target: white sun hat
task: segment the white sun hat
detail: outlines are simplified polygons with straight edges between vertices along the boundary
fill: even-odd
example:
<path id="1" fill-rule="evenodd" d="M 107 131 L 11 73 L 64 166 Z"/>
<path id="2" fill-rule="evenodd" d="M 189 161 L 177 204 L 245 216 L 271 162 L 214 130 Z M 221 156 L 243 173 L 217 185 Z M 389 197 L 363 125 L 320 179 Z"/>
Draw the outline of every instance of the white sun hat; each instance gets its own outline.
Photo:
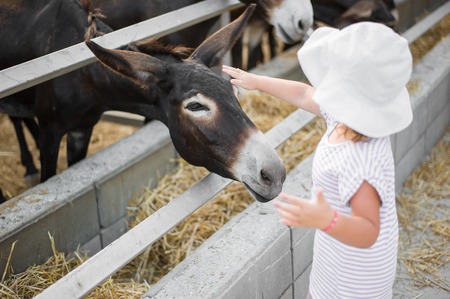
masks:
<path id="1" fill-rule="evenodd" d="M 316 90 L 312 98 L 320 107 L 337 121 L 366 136 L 375 138 L 387 136 L 398 132 L 406 128 L 412 121 L 412 112 L 410 100 L 406 85 L 410 78 L 412 70 L 412 59 L 407 40 L 396 33 L 385 25 L 372 22 L 361 22 L 350 25 L 341 30 L 327 27 L 316 29 L 298 52 L 298 59 L 305 75 Z"/>

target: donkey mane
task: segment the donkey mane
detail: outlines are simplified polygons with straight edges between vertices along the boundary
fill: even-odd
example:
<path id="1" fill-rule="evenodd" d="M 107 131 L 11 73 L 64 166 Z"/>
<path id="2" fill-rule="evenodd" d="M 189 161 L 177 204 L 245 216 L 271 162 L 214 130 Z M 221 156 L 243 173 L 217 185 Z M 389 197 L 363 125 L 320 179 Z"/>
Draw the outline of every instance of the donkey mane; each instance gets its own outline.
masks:
<path id="1" fill-rule="evenodd" d="M 169 44 L 165 42 L 161 39 L 147 39 L 142 41 L 134 43 L 134 45 L 138 51 L 155 56 L 161 55 L 166 56 L 170 56 L 175 59 L 180 61 L 188 57 L 192 53 L 194 49 L 182 46 L 183 45 L 175 45 Z"/>
<path id="2" fill-rule="evenodd" d="M 159 55 L 170 56 L 175 59 L 180 61 L 188 57 L 192 53 L 194 49 L 178 45 L 172 45 L 164 42 L 162 38 L 158 39 L 154 39 L 150 38 L 145 40 L 133 43 L 133 45 L 129 45 L 128 48 L 135 51 L 137 50 L 144 53 L 154 55 Z M 84 36 L 84 42 L 104 34 L 104 32 L 100 31 L 96 22 L 98 18 L 100 21 L 108 19 L 102 13 L 101 9 L 93 7 L 92 0 L 79 0 L 80 6 L 86 11 L 89 25 Z"/>
<path id="3" fill-rule="evenodd" d="M 86 41 L 104 34 L 103 32 L 99 31 L 97 26 L 96 21 L 97 18 L 101 18 L 105 19 L 106 17 L 104 16 L 99 8 L 94 8 L 91 0 L 79 0 L 80 4 L 81 7 L 86 11 L 89 25 L 84 36 L 84 40 Z"/>

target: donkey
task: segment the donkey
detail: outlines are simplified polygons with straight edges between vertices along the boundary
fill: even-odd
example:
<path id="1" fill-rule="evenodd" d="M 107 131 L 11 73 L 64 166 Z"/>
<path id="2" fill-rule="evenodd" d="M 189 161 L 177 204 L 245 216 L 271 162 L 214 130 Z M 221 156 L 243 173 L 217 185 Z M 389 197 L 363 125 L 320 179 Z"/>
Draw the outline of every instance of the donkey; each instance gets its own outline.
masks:
<path id="1" fill-rule="evenodd" d="M 162 46 L 160 42 L 153 40 L 131 44 L 121 50 L 106 50 L 90 41 L 86 43 L 103 64 L 108 68 L 96 63 L 35 87 L 34 111 L 39 121 L 42 174 L 41 180 L 45 180 L 55 173 L 57 152 L 62 135 L 68 132 L 68 147 L 74 155 L 82 156 L 84 149 L 79 147 L 77 141 L 89 139 L 92 128 L 105 110 L 120 110 L 159 120 L 166 124 L 175 147 L 182 158 L 193 165 L 202 166 L 213 172 L 225 177 L 242 182 L 258 201 L 266 202 L 274 198 L 281 190 L 286 174 L 283 163 L 261 133 L 245 114 L 240 106 L 230 83 L 209 69 L 219 64 L 221 59 L 241 35 L 255 7 L 250 5 L 242 16 L 207 39 L 191 53 L 186 48 Z M 72 11 L 77 8 L 87 9 L 76 2 L 65 0 L 53 0 L 59 4 L 55 7 L 60 15 L 68 8 Z M 50 9 L 47 5 L 42 11 L 38 10 L 38 15 L 42 15 Z M 46 14 L 45 20 L 53 19 Z"/>
<path id="2" fill-rule="evenodd" d="M 262 20 L 267 24 L 262 29 L 267 28 L 267 25 L 272 25 L 275 29 L 277 35 L 283 42 L 288 43 L 298 42 L 312 26 L 313 22 L 313 9 L 310 0 L 281 0 L 277 1 L 269 0 L 239 0 L 244 4 L 249 5 L 253 3 L 257 4 L 252 20 L 257 19 Z M 132 1 L 120 0 L 111 1 L 107 0 L 93 0 L 94 7 L 99 8 L 106 17 L 106 22 L 115 30 L 146 20 L 151 18 L 201 1 L 202 0 L 174 0 L 170 1 L 160 0 L 136 0 Z M 191 47 L 196 47 L 201 43 L 208 33 L 208 31 L 217 19 L 214 18 L 194 27 L 169 35 L 167 39 L 170 43 L 185 45 Z M 252 26 L 252 22 L 250 22 L 247 27 Z M 253 25 L 260 25 L 260 23 L 256 23 Z"/>
<path id="3" fill-rule="evenodd" d="M 257 31 L 256 38 L 249 42 L 254 48 L 259 41 L 265 29 L 273 25 L 280 38 L 287 42 L 299 41 L 312 24 L 312 8 L 309 0 L 284 0 L 280 1 L 264 0 L 241 0 L 248 5 L 254 2 L 258 2 L 251 24 L 253 33 Z M 175 0 L 171 1 L 153 0 L 137 0 L 133 1 L 117 0 L 113 1 L 101 0 L 92 0 L 92 5 L 101 9 L 106 15 L 106 20 L 112 29 L 116 29 L 201 1 L 199 0 Z M 26 173 L 25 178 L 30 185 L 35 184 L 38 171 L 34 164 L 33 159 L 23 136 L 23 123 L 37 140 L 38 130 L 37 125 L 32 118 L 35 112 L 31 111 L 35 102 L 29 103 L 30 99 L 34 98 L 35 89 L 30 89 L 5 100 L 0 104 L 0 111 L 10 115 L 16 131 L 19 143 L 22 163 L 25 167 Z M 76 25 L 74 30 L 78 32 L 72 38 L 59 36 L 52 41 L 52 45 L 46 45 L 42 48 L 42 42 L 36 40 L 33 35 L 29 39 L 33 48 L 32 54 L 9 53 L 2 56 L 1 52 L 11 50 L 16 51 L 15 47 L 10 47 L 6 44 L 0 47 L 0 55 L 5 58 L 0 63 L 1 69 L 47 53 L 81 41 L 79 28 L 85 28 L 79 22 L 85 20 L 77 16 L 75 21 L 70 15 L 67 20 Z M 218 18 L 214 18 L 187 30 L 183 30 L 163 38 L 166 41 L 172 44 L 182 44 L 188 47 L 197 47 L 206 37 L 212 25 Z M 88 125 L 85 132 L 75 132 L 70 129 L 68 145 L 68 166 L 85 157 L 90 134 Z M 37 12 L 43 4 L 39 1 L 32 5 L 28 4 L 12 4 L 5 0 L 0 0 L 0 8 L 4 11 L 5 23 L 9 26 L 14 25 L 8 20 L 18 7 L 22 6 L 24 13 L 21 17 L 31 14 L 26 9 L 32 9 Z M 96 9 L 90 8 L 92 23 L 97 26 L 102 26 L 104 32 L 112 31 L 105 27 L 103 23 L 97 19 L 100 15 Z M 238 41 L 232 49 L 236 65 L 241 65 L 241 52 L 242 46 Z M 51 1 L 49 5 L 45 7 L 44 13 L 48 14 L 47 10 L 51 10 L 58 5 L 67 5 L 78 6 L 73 3 L 62 1 Z M 262 55 L 257 49 L 250 56 L 250 65 L 256 65 L 256 61 L 261 60 Z M 45 180 L 54 173 L 53 169 L 45 170 L 48 164 L 44 162 L 41 181 Z M 49 29 L 49 25 L 42 25 L 42 36 L 53 36 L 56 29 Z M 65 20 L 56 20 L 60 27 L 67 26 Z M 74 7 L 73 15 L 79 14 L 79 7 Z M 85 8 L 91 5 L 88 1 L 82 1 Z M 14 64 L 8 57 L 17 58 Z M 22 24 L 26 24 L 28 18 L 23 18 Z M 6 40 L 12 40 L 13 36 L 6 36 Z M 19 118 L 22 114 L 27 114 L 26 118 Z M 19 102 L 22 107 L 17 114 Z M 8 106 L 12 101 L 13 110 Z M 22 27 L 16 26 L 11 32 L 17 29 Z M 43 49 L 37 51 L 35 46 Z M 56 42 L 62 45 L 56 47 Z M 62 12 L 62 16 L 68 12 Z M 19 31 L 15 35 L 20 36 Z M 78 139 L 75 143 L 72 139 Z"/>
<path id="4" fill-rule="evenodd" d="M 27 126 L 40 147 L 41 173 L 41 181 L 44 181 L 56 173 L 56 164 L 59 146 L 62 136 L 68 132 L 68 164 L 70 165 L 85 157 L 89 140 L 93 125 L 98 121 L 100 110 L 94 107 L 99 105 L 98 101 L 93 101 L 95 105 L 77 100 L 81 98 L 87 98 L 81 89 L 84 80 L 93 66 L 72 73 L 25 90 L 0 100 L 0 112 L 8 114 L 13 122 L 19 142 L 22 162 L 26 169 L 26 178 L 34 175 L 37 171 L 23 136 L 22 122 Z M 16 2 L 0 0 L 0 23 L 2 27 L 0 34 L 0 70 L 72 45 L 82 41 L 87 30 L 96 28 L 100 31 L 110 32 L 113 30 L 102 22 L 96 19 L 96 12 L 89 9 L 90 1 L 60 0 L 47 1 L 41 0 L 34 1 L 28 0 Z M 79 111 L 79 114 L 72 117 L 71 110 Z M 35 121 L 36 116 L 39 121 L 39 129 Z M 81 116 L 86 117 L 82 120 L 77 120 Z M 89 117 L 83 116 L 90 113 Z"/>
<path id="5" fill-rule="evenodd" d="M 292 40 L 296 40 L 302 36 L 304 30 L 310 27 L 312 23 L 312 10 L 309 0 L 296 1 L 284 0 L 282 4 L 271 1 L 259 1 L 262 3 L 255 10 L 255 14 L 268 23 L 274 24 L 280 35 Z M 153 0 L 137 0 L 132 2 L 120 0 L 111 1 L 93 0 L 93 4 L 101 7 L 108 15 L 107 21 L 116 29 L 174 9 L 194 3 L 200 0 L 157 1 Z M 13 109 L 11 109 L 9 103 L 12 98 L 4 99 L 0 107 L 0 111 L 16 117 L 11 118 L 17 133 L 21 152 L 21 160 L 26 170 L 26 179 L 33 181 L 35 176 L 38 172 L 34 164 L 30 153 L 23 137 L 22 122 L 26 125 L 37 141 L 38 128 L 32 118 L 34 111 L 29 111 L 34 106 L 34 102 L 30 103 L 30 99 L 34 98 L 35 89 L 29 89 L 14 96 L 12 102 Z M 60 36 L 54 38 L 51 45 L 42 46 L 42 41 L 35 39 L 39 34 L 28 37 L 33 50 L 24 54 L 23 50 L 19 51 L 5 43 L 0 49 L 0 68 L 8 67 L 13 65 L 81 41 L 79 29 L 87 26 L 79 23 L 84 20 L 83 16 L 79 17 L 80 11 L 79 7 L 74 7 L 72 15 L 78 15 L 75 17 L 68 15 L 68 21 L 75 25 L 73 30 L 78 32 L 72 38 Z M 24 36 L 20 26 L 16 26 L 9 19 L 21 5 L 23 13 L 20 23 L 26 24 L 29 14 L 32 18 L 33 10 L 38 11 L 43 4 L 39 1 L 32 5 L 28 4 L 14 4 L 5 0 L 0 0 L 0 8 L 4 13 L 6 26 L 14 26 L 10 32 L 14 34 L 4 36 L 6 41 L 13 39 L 13 35 Z M 177 33 L 169 37 L 167 41 L 174 44 L 184 44 L 190 47 L 196 47 L 203 41 L 210 26 L 200 26 L 195 29 L 194 39 L 192 35 L 188 37 L 187 33 L 192 31 Z M 78 133 L 78 154 L 74 154 L 72 149 L 68 147 L 68 165 L 72 164 L 86 155 L 81 149 L 84 148 L 87 152 L 87 137 L 81 140 L 82 136 L 90 134 L 87 132 L 82 134 Z M 99 12 L 89 7 L 91 20 L 94 25 L 103 27 L 103 32 L 111 32 L 101 21 L 95 18 L 99 16 Z M 45 8 L 44 13 L 57 5 L 78 6 L 73 3 L 62 1 L 53 1 Z M 49 25 L 42 25 L 43 36 L 53 36 L 56 29 L 50 29 Z M 59 19 L 55 21 L 62 28 L 67 25 L 64 20 Z M 85 8 L 90 5 L 89 1 L 82 1 Z M 69 138 L 73 140 L 75 134 L 71 133 Z M 256 1 L 241 1 L 247 4 Z M 28 115 L 24 119 L 19 116 L 24 114 Z M 17 114 L 19 104 L 23 106 Z M 48 177 L 44 172 L 44 180 Z M 41 17 L 35 22 L 41 22 Z M 67 11 L 60 14 L 67 15 Z M 289 18 L 283 17 L 289 14 Z M 5 30 L 9 29 L 5 26 Z"/>
<path id="6" fill-rule="evenodd" d="M 257 48 L 261 42 L 262 35 L 269 30 L 274 28 L 277 36 L 284 42 L 289 44 L 297 42 L 304 38 L 306 32 L 313 26 L 313 11 L 310 0 L 239 0 L 246 5 L 253 3 L 258 4 L 246 30 L 249 34 L 249 65 L 245 68 L 256 66 L 257 62 L 261 61 L 262 55 L 261 50 Z M 201 0 L 136 0 L 132 1 L 122 0 L 93 0 L 93 5 L 101 10 L 106 22 L 115 30 L 119 29 L 198 2 Z M 163 38 L 170 43 L 184 45 L 190 47 L 197 47 L 207 36 L 212 26 L 217 22 L 218 18 L 213 18 L 188 28 L 169 35 Z M 233 56 L 233 64 L 242 68 L 242 40 L 239 40 L 232 50 Z M 232 12 L 232 18 L 236 17 L 244 11 L 239 9 Z"/>
<path id="7" fill-rule="evenodd" d="M 398 16 L 396 10 L 396 6 L 394 0 L 311 0 L 312 2 L 314 14 L 314 19 L 319 22 L 324 23 L 329 26 L 339 28 L 343 28 L 356 22 L 367 21 L 382 23 L 389 27 L 396 29 L 398 21 Z"/>

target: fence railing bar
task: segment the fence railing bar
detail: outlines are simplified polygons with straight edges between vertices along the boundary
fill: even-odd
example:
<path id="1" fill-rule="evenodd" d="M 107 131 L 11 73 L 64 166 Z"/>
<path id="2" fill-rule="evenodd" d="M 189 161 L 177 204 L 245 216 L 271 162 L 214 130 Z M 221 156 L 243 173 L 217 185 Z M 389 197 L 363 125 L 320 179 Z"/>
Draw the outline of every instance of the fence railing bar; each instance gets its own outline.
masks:
<path id="1" fill-rule="evenodd" d="M 447 2 L 418 22 L 406 30 L 402 35 L 402 36 L 408 40 L 409 44 L 413 42 L 421 36 L 428 30 L 442 20 L 444 17 L 450 13 L 450 2 Z"/>
<path id="2" fill-rule="evenodd" d="M 133 42 L 152 37 L 157 38 L 201 22 L 244 5 L 236 0 L 206 0 L 171 12 L 112 32 L 92 40 L 107 48 L 117 48 Z M 0 99 L 7 96 L 80 68 L 96 61 L 95 57 L 92 52 L 88 49 L 84 43 L 80 43 L 46 55 L 0 71 Z"/>
<path id="3" fill-rule="evenodd" d="M 206 203 L 224 188 L 232 182 L 215 174 L 210 174 L 203 179 L 133 228 L 75 269 L 45 290 L 35 298 L 80 298 L 85 295 L 124 266 L 186 218 Z M 277 147 L 312 120 L 315 116 L 301 110 L 297 110 L 265 134 L 271 146 Z"/>

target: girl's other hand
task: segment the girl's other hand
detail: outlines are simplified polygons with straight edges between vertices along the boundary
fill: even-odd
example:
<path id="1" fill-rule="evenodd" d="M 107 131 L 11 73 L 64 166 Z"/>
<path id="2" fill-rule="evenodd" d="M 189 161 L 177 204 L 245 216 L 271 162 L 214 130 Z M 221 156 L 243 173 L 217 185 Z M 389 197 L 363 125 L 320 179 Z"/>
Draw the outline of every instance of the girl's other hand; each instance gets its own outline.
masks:
<path id="1" fill-rule="evenodd" d="M 283 200 L 273 202 L 281 216 L 281 222 L 286 225 L 296 227 L 300 226 L 305 227 L 324 229 L 330 224 L 334 216 L 334 211 L 325 199 L 322 191 L 320 190 L 315 201 L 308 200 L 282 193 L 278 196 Z"/>

